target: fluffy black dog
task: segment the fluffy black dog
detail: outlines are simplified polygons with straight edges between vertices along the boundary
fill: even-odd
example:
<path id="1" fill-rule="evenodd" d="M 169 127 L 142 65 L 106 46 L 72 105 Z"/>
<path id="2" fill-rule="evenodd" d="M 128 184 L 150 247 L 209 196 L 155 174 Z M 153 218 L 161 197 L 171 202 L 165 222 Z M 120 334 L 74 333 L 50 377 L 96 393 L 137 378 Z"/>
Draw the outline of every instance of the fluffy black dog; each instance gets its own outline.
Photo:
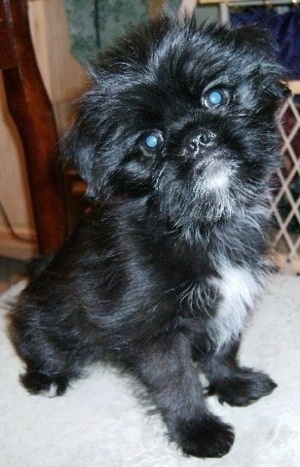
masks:
<path id="1" fill-rule="evenodd" d="M 199 372 L 204 373 L 209 384 L 207 392 L 232 405 L 245 406 L 270 393 L 276 385 L 265 373 L 238 367 L 237 356 L 241 332 L 270 271 L 271 267 L 266 255 L 269 218 L 268 194 L 270 176 L 280 164 L 275 112 L 285 93 L 270 38 L 257 28 L 244 28 L 233 31 L 213 24 L 197 29 L 193 22 L 180 22 L 168 16 L 143 26 L 120 40 L 115 47 L 101 54 L 91 71 L 93 85 L 81 101 L 77 119 L 63 143 L 64 152 L 88 183 L 88 195 L 95 200 L 94 208 L 67 241 L 57 256 L 24 291 L 11 317 L 10 331 L 13 343 L 28 368 L 21 381 L 31 393 L 48 392 L 58 395 L 63 394 L 70 382 L 83 374 L 83 368 L 100 360 L 113 362 L 141 381 L 168 428 L 169 437 L 179 445 L 185 454 L 201 457 L 220 457 L 228 452 L 234 440 L 232 428 L 210 413 L 205 404 L 205 392 L 199 380 Z"/>

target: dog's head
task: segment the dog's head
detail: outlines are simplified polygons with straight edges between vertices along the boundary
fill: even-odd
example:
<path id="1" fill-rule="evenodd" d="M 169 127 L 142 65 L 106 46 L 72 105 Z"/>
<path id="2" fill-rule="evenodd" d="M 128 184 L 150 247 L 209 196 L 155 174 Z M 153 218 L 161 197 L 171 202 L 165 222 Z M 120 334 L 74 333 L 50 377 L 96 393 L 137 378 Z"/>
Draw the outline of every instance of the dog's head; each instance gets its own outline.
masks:
<path id="1" fill-rule="evenodd" d="M 281 70 L 276 61 L 271 39 L 261 29 L 248 27 L 232 31 L 220 26 L 208 26 L 198 29 L 190 22 L 179 22 L 173 18 L 165 17 L 148 24 L 120 40 L 115 47 L 101 54 L 91 70 L 93 85 L 82 99 L 77 118 L 64 142 L 64 152 L 88 183 L 88 195 L 98 200 L 123 195 L 130 197 L 145 197 L 176 225 L 183 225 L 192 221 L 209 223 L 228 218 L 236 210 L 250 206 L 265 190 L 268 177 L 280 163 L 275 113 L 286 91 L 281 82 Z"/>

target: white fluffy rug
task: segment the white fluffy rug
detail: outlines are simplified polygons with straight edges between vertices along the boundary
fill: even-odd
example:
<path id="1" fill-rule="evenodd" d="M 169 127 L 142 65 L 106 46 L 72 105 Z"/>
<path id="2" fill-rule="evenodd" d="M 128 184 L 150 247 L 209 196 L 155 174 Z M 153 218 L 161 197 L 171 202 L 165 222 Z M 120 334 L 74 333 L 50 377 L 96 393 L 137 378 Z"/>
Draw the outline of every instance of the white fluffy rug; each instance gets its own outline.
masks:
<path id="1" fill-rule="evenodd" d="M 50 399 L 40 396 L 29 396 L 18 383 L 18 374 L 23 369 L 5 334 L 5 316 L 7 308 L 6 301 L 20 292 L 21 284 L 15 287 L 0 299 L 0 365 L 0 467 L 193 467 L 197 466 L 212 467 L 300 467 L 300 277 L 277 276 L 260 306 L 245 336 L 241 354 L 242 364 L 268 371 L 279 386 L 273 394 L 246 408 L 233 408 L 219 405 L 215 398 L 208 399 L 212 410 L 234 426 L 236 435 L 235 443 L 230 453 L 222 459 L 208 459 L 184 458 L 176 447 L 168 442 L 164 435 L 165 429 L 158 416 L 146 416 L 146 410 L 134 396 L 133 384 L 126 378 L 119 375 L 112 369 L 99 368 L 86 379 L 78 382 L 63 397 Z"/>

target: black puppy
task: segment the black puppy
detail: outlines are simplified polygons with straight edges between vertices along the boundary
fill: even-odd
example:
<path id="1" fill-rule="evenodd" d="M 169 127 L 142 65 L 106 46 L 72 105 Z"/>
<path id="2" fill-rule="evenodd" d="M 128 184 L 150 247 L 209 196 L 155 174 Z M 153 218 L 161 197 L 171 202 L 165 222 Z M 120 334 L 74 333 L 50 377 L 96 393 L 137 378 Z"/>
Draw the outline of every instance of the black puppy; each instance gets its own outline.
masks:
<path id="1" fill-rule="evenodd" d="M 165 17 L 144 26 L 120 40 L 115 47 L 101 54 L 91 71 L 93 85 L 82 99 L 77 118 L 63 144 L 63 150 L 88 183 L 88 195 L 95 200 L 94 208 L 68 240 L 53 261 L 25 290 L 11 316 L 10 333 L 17 351 L 26 364 L 27 371 L 22 377 L 23 385 L 32 393 L 63 394 L 70 382 L 81 376 L 84 367 L 100 360 L 113 362 L 139 379 L 144 385 L 167 426 L 170 439 L 176 441 L 184 453 L 200 457 L 220 457 L 228 452 L 234 440 L 233 429 L 207 410 L 204 391 L 199 380 L 199 372 L 204 373 L 209 383 L 208 392 L 231 405 L 245 406 L 270 393 L 276 386 L 266 374 L 238 367 L 237 356 L 241 334 L 271 267 L 266 255 L 269 218 L 268 188 L 270 176 L 280 164 L 275 113 L 285 91 L 270 39 L 258 28 L 245 28 L 233 31 L 214 25 L 198 29 L 191 23 Z"/>

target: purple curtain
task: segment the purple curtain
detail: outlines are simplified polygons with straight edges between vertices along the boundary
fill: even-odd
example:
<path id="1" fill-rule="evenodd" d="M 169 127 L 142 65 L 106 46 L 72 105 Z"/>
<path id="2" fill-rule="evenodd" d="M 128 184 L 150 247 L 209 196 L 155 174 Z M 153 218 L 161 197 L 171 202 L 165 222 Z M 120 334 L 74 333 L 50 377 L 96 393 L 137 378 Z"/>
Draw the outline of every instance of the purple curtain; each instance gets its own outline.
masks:
<path id="1" fill-rule="evenodd" d="M 274 9 L 262 8 L 252 8 L 231 13 L 231 23 L 233 27 L 252 24 L 254 23 L 259 24 L 270 30 L 278 42 L 279 48 L 279 55 L 278 59 L 287 71 L 287 77 L 291 80 L 300 80 L 300 8 L 296 7 L 285 13 L 279 15 Z"/>

